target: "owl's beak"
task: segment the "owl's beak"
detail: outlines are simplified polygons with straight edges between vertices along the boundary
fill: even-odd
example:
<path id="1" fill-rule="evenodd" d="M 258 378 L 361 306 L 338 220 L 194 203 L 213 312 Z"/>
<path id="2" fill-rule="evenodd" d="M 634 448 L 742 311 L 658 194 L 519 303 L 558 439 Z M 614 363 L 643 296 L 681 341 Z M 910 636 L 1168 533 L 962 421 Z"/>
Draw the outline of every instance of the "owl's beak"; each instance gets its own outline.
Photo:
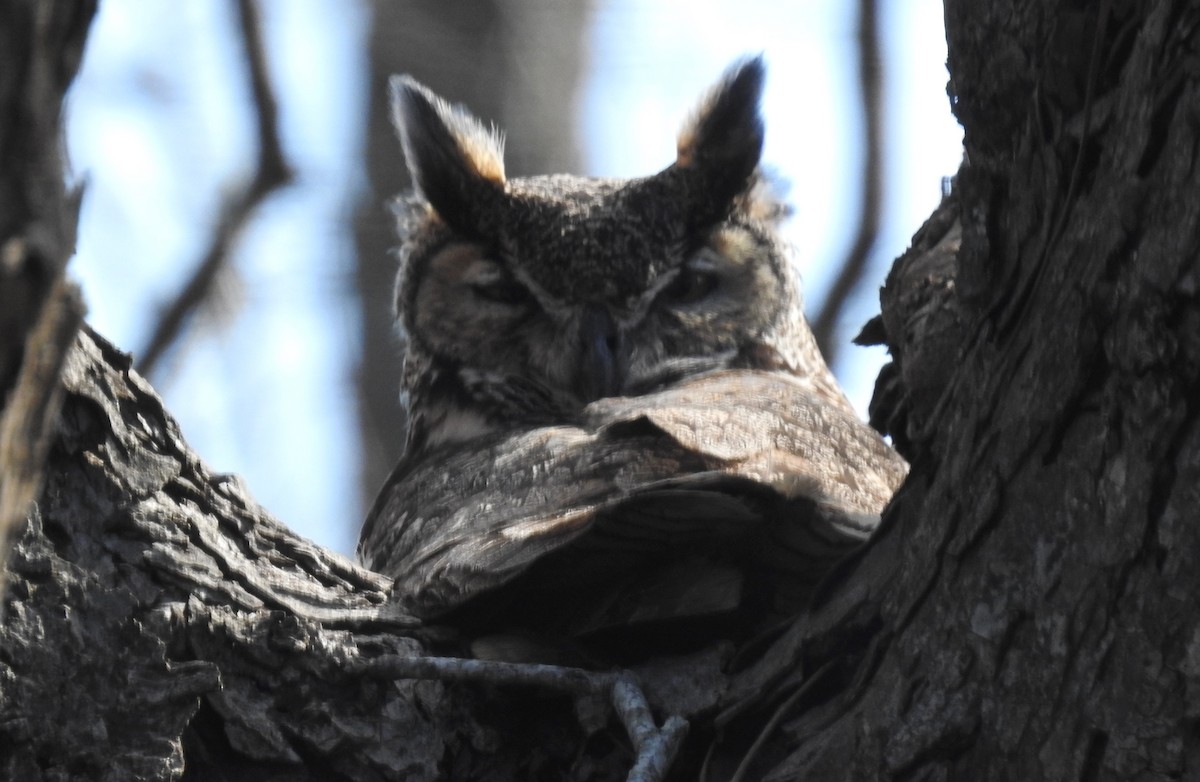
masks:
<path id="1" fill-rule="evenodd" d="M 587 401 L 619 394 L 624 385 L 626 365 L 620 329 L 606 308 L 594 305 L 587 308 L 581 318 L 579 329 L 581 356 L 576 382 L 576 392 Z"/>

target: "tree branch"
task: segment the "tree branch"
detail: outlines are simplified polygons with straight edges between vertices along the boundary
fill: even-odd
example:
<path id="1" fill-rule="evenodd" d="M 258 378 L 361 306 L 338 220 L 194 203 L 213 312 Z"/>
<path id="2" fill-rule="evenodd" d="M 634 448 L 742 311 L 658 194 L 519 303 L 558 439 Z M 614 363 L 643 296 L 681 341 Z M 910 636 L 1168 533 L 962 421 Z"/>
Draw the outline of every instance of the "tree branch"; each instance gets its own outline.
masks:
<path id="1" fill-rule="evenodd" d="M 858 70 L 863 121 L 863 162 L 859 209 L 859 222 L 849 251 L 812 324 L 812 330 L 826 362 L 832 367 L 836 365 L 841 344 L 837 337 L 837 328 L 843 313 L 862 282 L 879 227 L 883 185 L 882 144 L 882 96 L 881 61 L 876 0 L 859 0 L 859 20 L 857 40 Z"/>
<path id="2" fill-rule="evenodd" d="M 538 686 L 579 695 L 607 695 L 634 745 L 636 759 L 628 777 L 629 782 L 658 782 L 666 777 L 674 757 L 687 731 L 687 721 L 677 715 L 668 716 L 661 728 L 656 725 L 646 698 L 634 677 L 628 672 L 598 672 L 553 665 L 499 662 L 456 658 L 390 656 L 367 661 L 351 668 L 373 675 L 394 678 L 434 679 L 442 681 L 469 681 L 498 685 Z"/>
<path id="3" fill-rule="evenodd" d="M 81 59 L 86 34 L 95 10 L 95 3 L 29 2 L 9 2 L 0 7 L 0 57 L 6 78 L 0 79 L 0 409 L 0 567 L 7 561 L 11 537 L 22 524 L 40 488 L 43 465 L 59 406 L 58 373 L 83 316 L 83 305 L 76 286 L 64 282 L 64 270 L 74 247 L 79 199 L 67 197 L 63 181 L 63 160 L 59 143 L 62 99 Z M 0 570 L 0 598 L 5 592 L 4 570 Z"/>
<path id="4" fill-rule="evenodd" d="M 174 300 L 162 312 L 145 347 L 138 354 L 138 369 L 143 375 L 152 376 L 163 356 L 179 338 L 191 316 L 211 297 L 220 273 L 228 265 L 231 248 L 257 208 L 271 193 L 289 183 L 293 175 L 283 154 L 278 131 L 278 109 L 270 84 L 258 11 L 253 0 L 238 0 L 240 26 L 257 123 L 258 161 L 255 173 L 248 186 L 222 206 L 219 222 L 201 262 Z"/>

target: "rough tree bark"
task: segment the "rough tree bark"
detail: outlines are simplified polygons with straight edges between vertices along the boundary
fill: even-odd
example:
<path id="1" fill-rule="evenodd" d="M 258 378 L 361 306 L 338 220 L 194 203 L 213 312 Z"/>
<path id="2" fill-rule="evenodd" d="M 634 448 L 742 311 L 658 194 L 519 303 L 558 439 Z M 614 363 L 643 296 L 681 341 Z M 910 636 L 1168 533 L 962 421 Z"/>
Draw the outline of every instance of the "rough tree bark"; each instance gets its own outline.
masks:
<path id="1" fill-rule="evenodd" d="M 1029 779 L 1176 779 L 1199 775 L 1200 573 L 1199 569 L 1200 437 L 1196 418 L 1200 337 L 1197 285 L 1200 204 L 1196 160 L 1198 90 L 1195 49 L 1200 10 L 1194 2 L 1072 3 L 947 1 L 947 18 L 954 109 L 964 125 L 968 160 L 957 181 L 957 225 L 936 224 L 923 239 L 942 254 L 960 240 L 957 277 L 949 286 L 941 269 L 906 279 L 929 290 L 931 306 L 914 308 L 903 327 L 936 336 L 941 349 L 917 351 L 920 367 L 897 366 L 899 378 L 924 377 L 902 416 L 914 470 L 892 506 L 885 528 L 815 614 L 810 629 L 857 593 L 877 625 L 869 652 L 834 711 L 801 715 L 784 730 L 799 747 L 776 773 L 780 778 Z M 888 332 L 900 352 L 914 335 L 895 327 Z M 956 323 L 962 324 L 956 350 L 947 350 Z"/>
<path id="2" fill-rule="evenodd" d="M 1181 779 L 1200 769 L 1200 524 L 1200 427 L 1199 189 L 1200 87 L 1200 6 L 1177 0 L 1107 0 L 1083 5 L 1037 0 L 947 1 L 952 100 L 966 131 L 967 159 L 954 193 L 892 272 L 874 335 L 887 341 L 897 360 L 881 380 L 874 418 L 894 433 L 914 466 L 877 536 L 830 580 L 810 610 L 738 671 L 689 688 L 717 695 L 691 713 L 693 733 L 712 729 L 707 778 L 778 779 Z M 447 682 L 433 663 L 418 671 L 425 629 L 390 608 L 383 580 L 298 539 L 259 510 L 234 478 L 210 475 L 187 450 L 157 399 L 120 353 L 85 333 L 63 370 L 64 407 L 41 498 L 14 550 L 0 651 L 0 768 L 11 779 L 418 779 L 504 776 L 502 723 L 514 714 L 549 708 L 530 686 L 491 689 Z M 656 706 L 676 700 L 652 692 L 666 678 L 643 669 L 638 680 Z M 565 729 L 545 746 L 567 748 L 575 735 Z M 602 763 L 593 779 L 623 774 Z"/>

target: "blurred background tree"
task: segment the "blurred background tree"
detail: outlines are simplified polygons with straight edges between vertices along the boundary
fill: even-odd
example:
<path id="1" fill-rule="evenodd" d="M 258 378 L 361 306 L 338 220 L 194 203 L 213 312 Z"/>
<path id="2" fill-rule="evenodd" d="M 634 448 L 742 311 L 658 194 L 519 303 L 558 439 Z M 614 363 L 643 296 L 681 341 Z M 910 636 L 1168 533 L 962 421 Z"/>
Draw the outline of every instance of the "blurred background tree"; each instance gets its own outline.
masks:
<path id="1" fill-rule="evenodd" d="M 509 175 L 562 171 L 607 176 L 648 174 L 674 160 L 674 133 L 705 88 L 737 57 L 762 51 L 769 65 L 764 162 L 783 184 L 796 211 L 786 230 L 805 278 L 810 312 L 817 312 L 850 248 L 861 211 L 863 140 L 856 6 L 829 0 L 787 4 L 766 0 L 620 0 L 439 2 L 435 0 L 261 0 L 254 25 L 245 21 L 249 0 L 103 0 L 68 107 L 68 144 L 75 173 L 87 187 L 73 272 L 83 283 L 93 326 L 139 358 L 205 258 L 220 257 L 206 290 L 149 373 L 192 444 L 215 469 L 240 474 L 267 507 L 307 537 L 344 552 L 351 552 L 364 507 L 402 449 L 402 415 L 395 394 L 399 350 L 390 321 L 392 226 L 385 202 L 409 184 L 387 115 L 385 80 L 390 73 L 407 72 L 506 130 Z M 958 169 L 962 133 L 948 110 L 941 0 L 884 3 L 876 20 L 882 78 L 882 188 L 875 235 L 861 287 L 832 325 L 830 343 L 845 344 L 878 306 L 875 292 L 890 262 L 937 203 L 941 178 Z M 263 76 L 279 115 L 272 124 L 291 178 L 241 214 L 229 215 L 261 175 L 262 102 L 250 72 Z M 840 350 L 834 368 L 863 412 L 883 356 L 881 351 Z M 263 67 L 247 69 L 257 45 Z M 227 231 L 228 249 L 213 241 Z"/>

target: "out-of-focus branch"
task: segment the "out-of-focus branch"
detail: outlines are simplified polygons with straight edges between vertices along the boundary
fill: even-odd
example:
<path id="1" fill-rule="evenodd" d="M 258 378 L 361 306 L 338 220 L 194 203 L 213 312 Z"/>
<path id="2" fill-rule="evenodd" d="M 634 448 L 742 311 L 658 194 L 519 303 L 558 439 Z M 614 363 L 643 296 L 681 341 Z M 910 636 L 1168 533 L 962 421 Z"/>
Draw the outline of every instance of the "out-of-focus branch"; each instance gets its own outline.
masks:
<path id="1" fill-rule="evenodd" d="M 59 378 L 66 358 L 82 322 L 84 308 L 78 287 L 60 275 L 43 304 L 40 315 L 27 336 L 22 364 L 14 387 L 9 390 L 0 425 L 0 598 L 5 590 L 7 569 L 4 565 L 8 558 L 13 533 L 18 530 L 41 488 L 43 468 L 62 400 Z"/>
<path id="2" fill-rule="evenodd" d="M 883 186 L 882 149 L 882 130 L 881 61 L 876 0 L 859 0 L 858 65 L 864 131 L 864 151 L 859 222 L 851 248 L 812 325 L 817 342 L 828 364 L 835 365 L 841 344 L 836 338 L 837 325 L 851 298 L 862 282 L 870 252 L 874 244 L 878 230 Z"/>
<path id="3" fill-rule="evenodd" d="M 0 4 L 0 118 L 0 597 L 4 592 L 11 538 L 22 525 L 41 486 L 45 458 L 60 406 L 59 374 L 82 319 L 83 306 L 77 287 L 64 281 L 65 266 L 74 249 L 79 200 L 66 194 L 60 140 L 61 107 L 66 89 L 76 73 L 95 8 L 95 2 L 53 2 L 49 0 L 22 0 Z"/>
<path id="4" fill-rule="evenodd" d="M 144 375 L 152 374 L 165 353 L 179 338 L 191 317 L 211 296 L 220 272 L 227 265 L 231 247 L 255 210 L 271 193 L 290 182 L 293 174 L 283 155 L 278 132 L 278 107 L 269 81 L 258 10 L 253 0 L 237 0 L 240 24 L 256 116 L 259 152 L 256 172 L 247 187 L 224 204 L 218 225 L 201 263 L 173 301 L 163 311 L 146 346 L 139 352 L 138 369 Z"/>

